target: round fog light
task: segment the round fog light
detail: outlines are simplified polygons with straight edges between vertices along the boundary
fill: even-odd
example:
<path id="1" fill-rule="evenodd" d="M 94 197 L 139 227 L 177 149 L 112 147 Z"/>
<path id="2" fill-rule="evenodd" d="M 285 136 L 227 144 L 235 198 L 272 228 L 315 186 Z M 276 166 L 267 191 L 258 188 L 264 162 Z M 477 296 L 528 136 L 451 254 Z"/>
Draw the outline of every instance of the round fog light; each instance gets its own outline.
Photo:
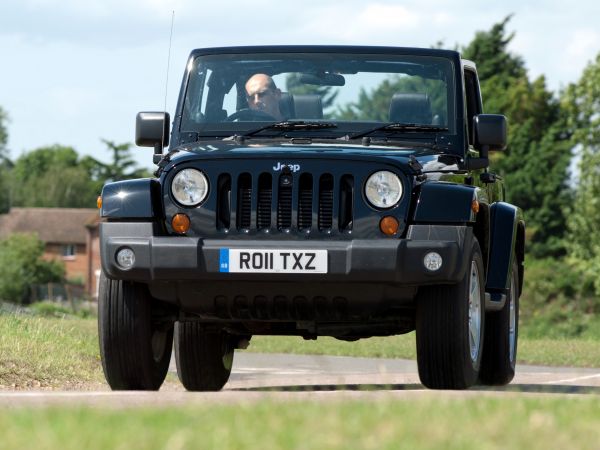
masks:
<path id="1" fill-rule="evenodd" d="M 135 255 L 132 249 L 128 248 L 124 248 L 119 250 L 116 256 L 117 264 L 123 269 L 129 269 L 134 266 L 135 262 Z"/>
<path id="2" fill-rule="evenodd" d="M 424 258 L 424 265 L 427 270 L 432 271 L 436 271 L 440 269 L 442 265 L 442 256 L 435 252 L 431 252 L 427 254 L 426 254 Z"/>

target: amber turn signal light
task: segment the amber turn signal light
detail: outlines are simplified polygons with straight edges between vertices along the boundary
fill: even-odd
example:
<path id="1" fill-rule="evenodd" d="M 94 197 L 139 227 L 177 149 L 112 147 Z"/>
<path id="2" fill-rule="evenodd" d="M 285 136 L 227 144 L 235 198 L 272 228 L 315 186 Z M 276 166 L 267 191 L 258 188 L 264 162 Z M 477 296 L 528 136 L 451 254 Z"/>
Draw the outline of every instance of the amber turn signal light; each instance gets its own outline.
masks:
<path id="1" fill-rule="evenodd" d="M 172 221 L 172 227 L 175 232 L 182 234 L 186 233 L 190 227 L 190 219 L 186 214 L 178 213 L 173 216 Z"/>
<path id="2" fill-rule="evenodd" d="M 473 200 L 472 203 L 471 207 L 472 211 L 476 214 L 479 212 L 480 206 L 479 202 L 477 200 Z"/>
<path id="3" fill-rule="evenodd" d="M 385 216 L 380 222 L 380 230 L 385 234 L 389 236 L 396 234 L 399 228 L 399 224 L 398 220 L 394 217 L 390 216 Z"/>
<path id="4" fill-rule="evenodd" d="M 97 208 L 100 209 L 102 208 L 102 198 L 103 197 L 99 196 L 97 198 Z"/>

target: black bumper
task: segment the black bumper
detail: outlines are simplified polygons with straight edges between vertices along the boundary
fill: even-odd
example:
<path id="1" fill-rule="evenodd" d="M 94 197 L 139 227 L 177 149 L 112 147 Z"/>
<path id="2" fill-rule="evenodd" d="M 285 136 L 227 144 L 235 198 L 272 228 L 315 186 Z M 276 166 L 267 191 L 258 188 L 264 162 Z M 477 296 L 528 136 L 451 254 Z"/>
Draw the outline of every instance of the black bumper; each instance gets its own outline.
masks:
<path id="1" fill-rule="evenodd" d="M 410 286 L 454 283 L 463 278 L 468 263 L 467 258 L 473 237 L 472 229 L 466 226 L 432 225 L 410 225 L 406 239 L 305 240 L 204 239 L 196 237 L 172 236 L 154 236 L 153 223 L 127 222 L 108 222 L 101 224 L 100 232 L 102 267 L 108 278 L 154 283 L 239 282 L 344 283 L 381 283 Z M 220 252 L 222 248 L 268 249 L 328 250 L 328 267 L 326 274 L 250 273 L 220 273 Z M 125 271 L 117 264 L 116 253 L 125 246 L 135 252 L 135 266 Z M 437 252 L 444 259 L 441 268 L 434 272 L 427 270 L 423 263 L 424 256 L 431 251 Z"/>

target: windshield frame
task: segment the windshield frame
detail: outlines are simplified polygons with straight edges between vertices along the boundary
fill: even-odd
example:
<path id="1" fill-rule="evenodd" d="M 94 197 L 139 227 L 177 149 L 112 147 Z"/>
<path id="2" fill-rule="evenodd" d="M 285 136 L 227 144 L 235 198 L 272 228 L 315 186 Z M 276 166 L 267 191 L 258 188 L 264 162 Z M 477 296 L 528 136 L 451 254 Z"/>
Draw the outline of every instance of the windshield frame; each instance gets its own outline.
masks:
<path id="1" fill-rule="evenodd" d="M 332 53 L 364 57 L 396 59 L 403 58 L 425 57 L 444 58 L 449 60 L 452 74 L 448 84 L 448 131 L 427 132 L 393 133 L 393 139 L 389 132 L 375 133 L 373 139 L 389 137 L 394 140 L 402 139 L 402 136 L 410 136 L 410 139 L 420 139 L 437 141 L 439 135 L 444 135 L 445 142 L 456 144 L 452 147 L 454 153 L 462 153 L 463 142 L 464 108 L 462 96 L 462 79 L 460 56 L 458 52 L 446 50 L 387 47 L 338 46 L 266 46 L 262 47 L 236 47 L 203 49 L 195 50 L 191 53 L 183 80 L 173 127 L 171 146 L 177 146 L 181 143 L 204 138 L 228 138 L 237 130 L 242 134 L 262 126 L 269 125 L 269 121 L 236 122 L 236 129 L 232 131 L 231 122 L 207 122 L 205 126 L 194 129 L 186 128 L 183 120 L 185 99 L 193 79 L 191 75 L 198 58 L 209 56 L 217 56 L 230 57 L 234 55 L 269 54 L 284 56 L 291 53 L 297 59 L 299 53 L 307 54 Z M 339 127 L 335 129 L 311 130 L 299 130 L 293 132 L 294 137 L 337 138 L 360 133 L 385 122 L 381 121 L 346 121 L 333 119 Z M 288 133 L 274 131 L 271 137 L 280 139 L 290 137 Z M 262 139 L 270 137 L 269 131 L 259 133 Z M 324 118 L 323 121 L 331 121 L 331 118 Z M 450 121 L 453 114 L 454 120 Z M 200 80 L 203 84 L 206 80 Z"/>

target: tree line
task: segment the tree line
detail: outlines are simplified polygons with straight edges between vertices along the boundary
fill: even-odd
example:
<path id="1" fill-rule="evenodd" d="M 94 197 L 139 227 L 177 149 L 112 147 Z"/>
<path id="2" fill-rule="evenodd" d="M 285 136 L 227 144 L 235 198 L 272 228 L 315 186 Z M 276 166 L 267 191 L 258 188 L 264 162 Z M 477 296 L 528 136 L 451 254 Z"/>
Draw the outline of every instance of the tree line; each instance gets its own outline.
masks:
<path id="1" fill-rule="evenodd" d="M 110 163 L 104 163 L 90 156 L 80 156 L 74 148 L 57 144 L 38 148 L 23 154 L 13 161 L 8 158 L 6 147 L 7 134 L 5 124 L 7 114 L 0 110 L 0 131 L 0 164 L 0 213 L 7 213 L 11 207 L 55 207 L 92 208 L 96 206 L 96 199 L 106 182 L 134 178 L 150 176 L 149 171 L 137 167 L 130 153 L 131 144 L 127 143 L 117 144 L 108 140 L 103 140 L 111 156 Z"/>

